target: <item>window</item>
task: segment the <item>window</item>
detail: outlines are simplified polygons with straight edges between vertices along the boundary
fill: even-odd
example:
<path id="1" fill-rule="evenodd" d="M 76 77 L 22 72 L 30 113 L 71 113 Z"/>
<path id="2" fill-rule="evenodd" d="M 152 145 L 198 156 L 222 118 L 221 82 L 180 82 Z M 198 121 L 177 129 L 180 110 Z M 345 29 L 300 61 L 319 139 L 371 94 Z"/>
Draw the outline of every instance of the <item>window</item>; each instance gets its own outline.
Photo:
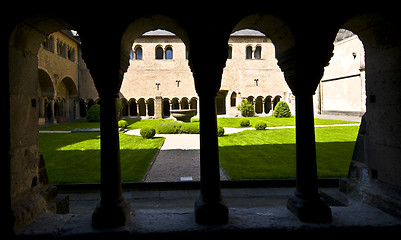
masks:
<path id="1" fill-rule="evenodd" d="M 165 58 L 166 59 L 173 59 L 173 50 L 171 46 L 167 46 L 169 47 L 166 47 Z"/>
<path id="2" fill-rule="evenodd" d="M 164 57 L 163 58 L 164 53 L 162 47 L 158 46 L 157 48 L 156 46 L 155 55 L 155 59 L 163 59 Z"/>
<path id="3" fill-rule="evenodd" d="M 134 57 L 134 53 L 132 49 L 131 50 L 129 56 L 131 61 Z"/>
<path id="4" fill-rule="evenodd" d="M 72 47 L 68 47 L 67 52 L 67 59 L 69 59 L 71 61 L 75 62 L 75 49 Z"/>
<path id="5" fill-rule="evenodd" d="M 232 47 L 230 44 L 228 47 L 228 55 L 227 59 L 232 59 Z"/>
<path id="6" fill-rule="evenodd" d="M 142 58 L 142 48 L 141 46 L 137 46 L 135 49 L 135 59 L 138 60 L 142 60 L 143 56 Z"/>
<path id="7" fill-rule="evenodd" d="M 247 46 L 246 49 L 246 59 L 252 59 L 252 46 Z"/>
<path id="8" fill-rule="evenodd" d="M 236 100 L 237 96 L 236 92 L 234 92 L 231 94 L 230 101 L 230 106 L 232 107 L 236 107 Z"/>
<path id="9" fill-rule="evenodd" d="M 261 46 L 257 46 L 254 53 L 254 58 L 257 59 L 261 59 L 261 53 L 262 49 Z"/>
<path id="10" fill-rule="evenodd" d="M 57 41 L 57 54 L 61 56 L 62 54 L 62 49 L 63 45 L 62 47 L 62 42 L 58 40 Z"/>

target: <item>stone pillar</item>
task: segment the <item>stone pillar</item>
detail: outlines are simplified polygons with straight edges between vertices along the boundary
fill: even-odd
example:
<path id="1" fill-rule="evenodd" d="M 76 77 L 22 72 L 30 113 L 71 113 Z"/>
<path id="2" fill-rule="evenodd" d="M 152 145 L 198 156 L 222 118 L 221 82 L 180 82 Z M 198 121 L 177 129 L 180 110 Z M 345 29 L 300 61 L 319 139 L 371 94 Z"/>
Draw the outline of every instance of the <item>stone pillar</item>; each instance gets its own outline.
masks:
<path id="1" fill-rule="evenodd" d="M 217 128 L 216 97 L 221 85 L 221 79 L 228 52 L 228 46 L 226 41 L 214 42 L 205 46 L 206 39 L 197 39 L 191 46 L 189 57 L 189 64 L 194 77 L 195 88 L 199 98 L 200 136 L 200 196 L 195 203 L 195 214 L 196 222 L 200 224 L 224 224 L 228 222 L 229 212 L 221 193 L 218 143 Z M 215 54 L 213 60 L 204 54 L 204 49 L 208 49 Z M 217 36 L 216 39 L 221 39 Z"/>
<path id="2" fill-rule="evenodd" d="M 226 223 L 228 220 L 228 209 L 223 198 L 221 193 L 220 180 L 219 151 L 218 153 L 217 121 L 215 100 L 215 95 L 203 95 L 199 97 L 200 107 L 200 171 L 201 183 L 200 196 L 195 204 L 195 208 L 196 222 L 203 224 L 217 224 Z"/>
<path id="3" fill-rule="evenodd" d="M 278 63 L 284 74 L 287 83 L 296 97 L 295 101 L 296 123 L 296 190 L 294 195 L 287 201 L 287 208 L 302 221 L 309 222 L 327 222 L 331 221 L 331 209 L 321 200 L 318 192 L 315 137 L 314 126 L 314 121 L 313 96 L 323 74 L 324 66 L 327 65 L 331 56 L 331 49 L 327 46 L 333 46 L 331 43 L 327 45 L 320 45 L 313 43 L 314 50 L 307 53 L 294 47 L 282 52 L 277 55 Z M 301 49 L 313 49 L 305 47 Z"/>
<path id="4" fill-rule="evenodd" d="M 54 124 L 57 124 L 57 121 L 55 117 L 55 113 L 54 104 L 55 100 L 53 99 L 51 99 L 50 102 L 51 118 L 48 120 Z"/>
<path id="5" fill-rule="evenodd" d="M 130 215 L 130 206 L 128 202 L 126 202 L 122 195 L 120 162 L 119 139 L 119 135 L 117 123 L 117 109 L 116 105 L 118 100 L 118 95 L 104 96 L 101 97 L 100 127 L 101 131 L 101 201 L 97 206 L 92 216 L 92 226 L 98 228 L 104 228 L 122 226 L 126 223 Z"/>
<path id="6" fill-rule="evenodd" d="M 318 191 L 317 178 L 316 153 L 313 108 L 313 95 L 308 93 L 300 92 L 296 94 L 296 190 L 295 195 L 288 200 L 287 204 L 287 208 L 297 216 L 301 221 L 310 222 L 327 222 L 331 221 L 331 210 L 320 198 Z"/>
<path id="7" fill-rule="evenodd" d="M 158 119 L 162 118 L 163 114 L 162 111 L 162 107 L 163 103 L 162 98 L 161 96 L 156 96 L 155 101 L 155 118 Z"/>

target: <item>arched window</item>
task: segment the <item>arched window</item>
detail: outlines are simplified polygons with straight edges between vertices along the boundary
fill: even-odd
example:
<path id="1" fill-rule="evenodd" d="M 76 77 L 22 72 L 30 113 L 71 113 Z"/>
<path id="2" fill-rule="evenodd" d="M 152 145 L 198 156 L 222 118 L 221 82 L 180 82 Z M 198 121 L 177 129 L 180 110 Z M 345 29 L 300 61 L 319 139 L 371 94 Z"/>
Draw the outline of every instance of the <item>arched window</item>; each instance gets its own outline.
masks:
<path id="1" fill-rule="evenodd" d="M 262 47 L 261 46 L 257 46 L 254 53 L 254 58 L 257 59 L 261 59 L 261 55 Z"/>
<path id="2" fill-rule="evenodd" d="M 232 107 L 236 107 L 236 100 L 237 96 L 236 92 L 232 92 L 230 99 L 230 106 Z"/>
<path id="3" fill-rule="evenodd" d="M 228 55 L 227 59 L 232 59 L 232 47 L 230 44 L 228 47 Z"/>
<path id="4" fill-rule="evenodd" d="M 135 59 L 138 60 L 142 60 L 142 48 L 141 46 L 137 46 L 135 49 Z"/>
<path id="5" fill-rule="evenodd" d="M 252 46 L 247 46 L 246 49 L 246 59 L 252 59 Z"/>
<path id="6" fill-rule="evenodd" d="M 130 57 L 130 59 L 131 61 L 134 57 L 134 53 L 132 49 L 131 49 L 129 57 Z"/>
<path id="7" fill-rule="evenodd" d="M 166 59 L 173 59 L 173 50 L 171 46 L 167 46 L 169 47 L 166 47 L 165 58 Z"/>
<path id="8" fill-rule="evenodd" d="M 159 46 L 157 48 L 156 46 L 155 55 L 155 59 L 163 59 L 163 54 L 164 56 L 163 49 L 163 48 Z"/>

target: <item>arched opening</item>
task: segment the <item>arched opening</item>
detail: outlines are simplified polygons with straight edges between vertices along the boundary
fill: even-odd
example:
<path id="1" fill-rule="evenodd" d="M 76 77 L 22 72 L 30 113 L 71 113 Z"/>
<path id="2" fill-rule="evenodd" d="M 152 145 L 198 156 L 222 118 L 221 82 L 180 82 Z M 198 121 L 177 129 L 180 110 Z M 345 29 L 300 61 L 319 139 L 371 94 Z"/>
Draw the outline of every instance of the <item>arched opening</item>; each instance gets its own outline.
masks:
<path id="1" fill-rule="evenodd" d="M 59 84 L 57 87 L 57 97 L 65 99 L 62 102 L 62 109 L 58 114 L 57 122 L 65 122 L 74 119 L 75 114 L 74 109 L 74 100 L 78 97 L 78 93 L 76 85 L 74 81 L 71 77 L 65 77 Z"/>
<path id="2" fill-rule="evenodd" d="M 180 103 L 181 107 L 181 109 L 189 109 L 189 105 L 188 98 L 184 97 L 185 98 L 182 98 Z"/>
<path id="3" fill-rule="evenodd" d="M 49 120 L 53 120 L 53 116 L 52 114 L 53 110 L 50 105 L 50 99 L 53 99 L 55 94 L 53 83 L 53 82 L 50 77 L 46 71 L 42 69 L 38 69 L 38 85 L 39 107 L 39 124 L 42 125 L 47 121 Z"/>
<path id="4" fill-rule="evenodd" d="M 90 111 L 89 110 L 92 106 L 96 104 L 96 102 L 92 99 L 88 99 L 86 104 L 87 108 L 86 111 Z"/>
<path id="5" fill-rule="evenodd" d="M 198 105 L 198 99 L 196 97 L 192 97 L 190 100 L 189 105 L 190 103 L 190 109 L 196 109 L 197 111 Z"/>
<path id="6" fill-rule="evenodd" d="M 175 109 L 180 109 L 180 101 L 175 96 L 182 96 L 186 91 L 189 95 L 193 95 L 195 91 L 193 77 L 189 68 L 186 54 L 189 49 L 189 39 L 185 31 L 173 20 L 165 16 L 159 15 L 153 15 L 137 19 L 129 25 L 124 34 L 121 43 L 123 49 L 135 46 L 142 46 L 143 61 L 132 62 L 126 68 L 126 72 L 123 77 L 122 85 L 120 90 L 124 96 L 128 96 L 137 98 L 140 96 L 150 96 L 155 97 L 154 103 L 154 117 L 158 118 L 171 115 L 166 110 Z M 174 60 L 174 65 L 169 61 L 154 61 L 157 60 Z M 145 86 L 136 88 L 134 92 L 132 86 Z M 155 55 L 150 59 L 145 57 Z M 162 101 L 157 100 L 160 95 Z M 171 69 L 168 75 L 164 74 Z M 171 98 L 171 104 L 167 103 Z M 177 90 L 180 94 L 176 94 Z M 147 87 L 152 85 L 152 88 Z M 189 102 L 186 106 L 189 106 Z"/>
<path id="7" fill-rule="evenodd" d="M 144 98 L 140 98 L 137 103 L 138 105 L 138 110 L 139 116 L 146 116 L 146 105 L 145 100 Z"/>
<path id="8" fill-rule="evenodd" d="M 59 51 L 50 50 L 55 44 L 56 40 L 48 36 L 52 33 L 65 29 L 73 29 L 72 25 L 61 19 L 56 19 L 41 15 L 42 16 L 24 19 L 14 27 L 8 40 L 8 60 L 13 63 L 8 65 L 8 69 L 9 105 L 9 133 L 13 136 L 7 140 L 9 148 L 6 152 L 13 153 L 8 155 L 9 163 L 4 167 L 10 175 L 5 189 L 9 189 L 10 213 L 12 217 L 7 213 L 7 221 L 12 227 L 11 231 L 19 231 L 24 225 L 48 210 L 42 194 L 47 189 L 42 189 L 42 178 L 37 185 L 39 158 L 39 147 L 38 120 L 45 118 L 54 119 L 54 107 L 56 94 L 54 80 L 59 76 L 58 82 L 62 82 L 63 75 L 57 75 L 42 66 L 42 59 L 38 52 L 59 58 L 62 54 L 67 59 L 67 50 L 65 45 L 59 44 Z M 74 64 L 70 55 L 70 61 L 66 61 L 66 65 Z M 61 105 L 63 101 L 56 103 L 56 107 Z M 39 104 L 34 104 L 39 100 Z"/>
<path id="9" fill-rule="evenodd" d="M 153 98 L 151 98 L 147 100 L 148 112 L 148 116 L 154 116 L 155 114 L 155 102 Z"/>
<path id="10" fill-rule="evenodd" d="M 177 98 L 173 98 L 171 101 L 171 109 L 174 110 L 180 109 L 179 99 Z"/>
<path id="11" fill-rule="evenodd" d="M 363 94 L 359 94 L 365 90 L 366 92 L 366 113 L 362 121 L 355 147 L 349 171 L 349 184 L 364 184 L 359 181 L 366 177 L 373 179 L 377 179 L 383 183 L 387 183 L 393 185 L 401 186 L 401 180 L 399 177 L 401 173 L 399 166 L 401 165 L 398 157 L 401 153 L 400 145 L 396 146 L 399 141 L 399 134 L 391 134 L 395 132 L 401 132 L 401 126 L 397 123 L 401 122 L 401 117 L 398 111 L 394 111 L 392 104 L 399 101 L 401 97 L 400 85 L 393 81 L 388 81 L 388 79 L 400 79 L 401 74 L 399 69 L 400 49 L 399 43 L 401 38 L 401 33 L 391 20 L 386 17 L 375 14 L 366 14 L 353 17 L 347 20 L 341 27 L 334 42 L 341 40 L 339 35 L 343 35 L 343 41 L 350 40 L 356 42 L 359 47 L 351 51 L 343 51 L 350 63 L 355 62 L 355 66 L 360 66 L 360 68 L 355 70 L 356 75 L 360 74 L 360 79 L 353 77 L 360 82 L 365 74 L 365 85 L 361 84 L 361 92 L 352 92 L 348 94 L 357 95 L 362 101 L 362 106 L 365 99 Z M 390 206 L 380 200 L 380 196 L 376 204 L 385 209 Z M 358 42 L 352 34 L 355 34 L 362 43 Z M 394 148 L 389 153 L 388 148 Z M 337 46 L 334 43 L 334 52 Z M 375 149 L 374 151 L 366 150 L 368 149 Z M 335 52 L 332 60 L 336 57 Z"/>
<path id="12" fill-rule="evenodd" d="M 121 98 L 123 99 L 120 99 L 121 109 L 121 117 L 125 117 L 128 116 L 128 103 L 126 99 L 125 98 Z"/>
<path id="13" fill-rule="evenodd" d="M 337 34 L 333 44 L 334 45 L 333 54 L 328 66 L 325 67 L 323 76 L 318 87 L 316 96 L 317 104 L 317 112 L 324 115 L 335 115 L 358 116 L 362 116 L 366 110 L 365 72 L 365 53 L 363 44 L 360 40 L 357 35 L 350 31 L 345 29 L 340 29 Z"/>
<path id="14" fill-rule="evenodd" d="M 79 112 L 78 110 L 79 114 L 80 119 L 81 118 L 85 118 L 86 116 L 86 105 L 84 100 L 82 99 L 77 100 L 78 102 Z"/>
<path id="15" fill-rule="evenodd" d="M 131 98 L 129 102 L 130 116 L 138 116 L 137 105 L 136 99 L 135 98 Z"/>
<path id="16" fill-rule="evenodd" d="M 258 96 L 255 101 L 255 113 L 259 114 L 263 113 L 263 98 L 262 96 Z"/>
<path id="17" fill-rule="evenodd" d="M 279 101 L 280 101 L 282 97 L 278 95 L 274 97 L 273 102 L 273 111 L 274 109 Z"/>
<path id="18" fill-rule="evenodd" d="M 170 117 L 170 100 L 168 98 L 164 98 L 162 101 L 162 107 L 163 117 Z"/>
<path id="19" fill-rule="evenodd" d="M 264 110 L 267 115 L 271 110 L 272 108 L 272 96 L 267 96 L 265 99 L 264 106 Z"/>

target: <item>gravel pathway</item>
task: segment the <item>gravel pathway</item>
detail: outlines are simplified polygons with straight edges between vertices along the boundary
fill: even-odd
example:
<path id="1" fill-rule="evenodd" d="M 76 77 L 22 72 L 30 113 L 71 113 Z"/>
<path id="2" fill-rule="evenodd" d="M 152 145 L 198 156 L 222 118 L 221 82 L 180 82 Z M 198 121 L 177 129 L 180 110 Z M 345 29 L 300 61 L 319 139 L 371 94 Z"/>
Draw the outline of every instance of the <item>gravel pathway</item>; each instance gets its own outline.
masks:
<path id="1" fill-rule="evenodd" d="M 143 180 L 146 182 L 166 182 L 189 181 L 200 181 L 200 143 L 199 134 L 156 134 L 156 137 L 165 137 L 165 140 L 161 148 L 150 169 Z M 135 135 L 139 135 L 139 129 L 126 131 L 126 134 Z M 220 172 L 221 180 L 225 180 L 229 179 L 222 169 Z"/>

